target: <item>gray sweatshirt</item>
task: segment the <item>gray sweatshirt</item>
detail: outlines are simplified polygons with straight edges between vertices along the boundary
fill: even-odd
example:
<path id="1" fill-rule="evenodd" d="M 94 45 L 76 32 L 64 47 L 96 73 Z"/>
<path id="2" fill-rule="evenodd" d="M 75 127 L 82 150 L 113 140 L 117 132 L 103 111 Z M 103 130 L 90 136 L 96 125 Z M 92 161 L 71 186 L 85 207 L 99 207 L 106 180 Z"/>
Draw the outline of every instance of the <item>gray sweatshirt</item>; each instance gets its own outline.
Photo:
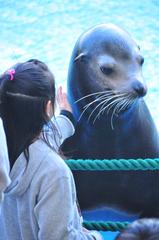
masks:
<path id="1" fill-rule="evenodd" d="M 3 192 L 5 189 L 10 183 L 9 173 L 10 169 L 9 166 L 8 155 L 6 139 L 3 126 L 2 120 L 0 117 L 0 203 L 1 201 Z"/>
<path id="2" fill-rule="evenodd" d="M 83 231 L 81 223 L 81 219 L 79 215 L 76 203 L 76 192 L 73 177 L 71 172 L 61 157 L 46 144 L 42 139 L 39 139 L 29 146 L 29 152 L 30 155 L 28 163 L 26 160 L 23 153 L 17 159 L 10 173 L 11 183 L 4 192 L 4 200 L 2 203 L 2 210 L 0 218 L 0 240 L 77 240 L 87 240 L 100 239 L 100 235 L 96 238 L 93 237 L 93 233 Z M 58 117 L 58 125 L 61 130 L 61 136 L 63 139 L 73 134 L 74 130 L 72 123 L 66 117 L 62 115 Z"/>

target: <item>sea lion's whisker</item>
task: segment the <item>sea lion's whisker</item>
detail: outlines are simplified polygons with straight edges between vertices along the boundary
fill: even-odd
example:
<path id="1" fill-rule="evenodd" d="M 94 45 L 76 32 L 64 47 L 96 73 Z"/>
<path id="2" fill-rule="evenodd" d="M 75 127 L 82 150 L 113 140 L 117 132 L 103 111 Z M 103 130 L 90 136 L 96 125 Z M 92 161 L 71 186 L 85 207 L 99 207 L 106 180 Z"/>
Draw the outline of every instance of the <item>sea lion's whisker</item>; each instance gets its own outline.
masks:
<path id="1" fill-rule="evenodd" d="M 111 108 L 115 105 L 116 105 L 113 111 L 111 118 L 111 125 L 112 129 L 114 129 L 113 124 L 113 117 L 116 112 L 117 108 L 118 110 L 118 106 L 120 106 L 125 99 L 126 97 L 125 96 L 128 94 L 124 94 L 123 93 L 122 97 L 118 97 L 118 99 L 116 99 L 101 110 L 101 112 L 99 112 L 99 116 L 100 114 L 103 110 L 103 114 L 108 107 L 107 114 L 108 114 Z M 123 96 L 124 95 L 124 98 Z"/>
<path id="2" fill-rule="evenodd" d="M 131 98 L 127 106 L 129 106 L 133 104 L 136 100 L 137 99 Z"/>
<path id="3" fill-rule="evenodd" d="M 106 108 L 105 105 L 107 104 L 103 104 L 102 108 L 101 109 L 102 114 L 103 114 Z M 115 102 L 113 101 L 111 104 L 113 104 Z M 119 98 L 118 101 L 120 100 Z M 108 112 L 109 112 L 109 111 L 108 110 Z"/>
<path id="4" fill-rule="evenodd" d="M 94 103 L 102 99 L 108 99 L 106 98 L 110 99 L 110 97 L 109 97 L 105 94 L 101 96 L 91 102 L 87 104 L 83 107 L 84 109 L 81 114 L 78 120 L 79 121 L 87 109 Z M 114 96 L 113 95 L 113 97 L 114 97 Z"/>
<path id="5" fill-rule="evenodd" d="M 76 103 L 86 98 L 99 94 L 99 95 L 102 94 L 109 94 L 109 95 L 113 94 L 112 90 L 108 90 L 106 91 L 98 92 L 90 94 L 87 95 L 75 101 L 75 103 Z"/>
<path id="6" fill-rule="evenodd" d="M 100 102 L 90 114 L 88 120 L 89 120 L 94 112 L 99 106 L 103 104 L 104 105 L 108 102 L 113 100 L 113 102 L 111 102 L 111 103 L 106 106 L 108 106 L 114 103 L 114 101 L 116 102 L 118 98 L 118 102 L 120 98 L 126 95 L 124 94 L 126 93 L 121 93 L 113 95 L 112 96 L 112 92 L 111 90 L 111 94 L 109 94 L 106 92 L 103 93 L 105 94 L 101 93 L 103 94 L 96 93 L 96 95 L 99 95 L 98 98 L 97 98 L 91 102 L 85 105 L 83 108 L 84 109 L 81 114 L 78 121 L 81 119 L 83 115 L 90 106 L 95 103 L 101 100 L 102 100 L 104 101 Z M 96 118 L 95 119 L 96 121 Z"/>
<path id="7" fill-rule="evenodd" d="M 116 111 L 117 107 L 117 106 L 119 103 L 115 106 L 115 107 L 112 113 L 111 118 L 111 126 L 112 130 L 114 130 L 113 121 L 113 117 Z"/>
<path id="8" fill-rule="evenodd" d="M 90 119 L 92 115 L 99 106 L 106 103 L 114 98 L 116 98 L 116 96 L 112 96 L 111 98 L 106 96 L 106 98 L 104 95 L 104 100 L 97 105 L 94 110 L 93 110 L 89 116 L 88 121 Z"/>
<path id="9" fill-rule="evenodd" d="M 79 121 L 87 109 L 94 103 L 100 100 L 100 99 L 104 98 L 104 96 L 100 96 L 100 97 L 87 104 L 83 107 L 84 109 L 81 114 L 78 120 Z"/>
<path id="10" fill-rule="evenodd" d="M 101 117 L 100 116 L 101 111 L 102 113 L 103 108 L 110 100 L 110 98 L 107 99 L 102 102 L 102 107 L 101 105 L 98 115 L 97 113 L 97 118 Z"/>
<path id="11" fill-rule="evenodd" d="M 110 110 L 113 106 L 124 98 L 125 97 L 119 97 L 110 103 L 105 107 L 104 108 L 103 110 L 104 112 L 107 108 L 107 114 L 108 114 Z"/>
<path id="12" fill-rule="evenodd" d="M 85 105 L 83 108 L 87 108 L 88 110 L 88 107 L 92 105 L 94 103 L 103 99 L 105 100 L 103 101 L 109 101 L 109 100 L 114 98 L 114 96 L 110 98 L 110 97 L 103 95 L 104 96 L 100 96 L 100 97 Z"/>
<path id="13" fill-rule="evenodd" d="M 99 106 L 103 104 L 103 102 L 106 102 L 104 101 L 108 102 L 110 100 L 108 99 L 105 100 L 105 98 L 103 101 L 98 104 L 90 114 L 88 118 L 88 122 L 89 121 L 92 115 Z"/>
<path id="14" fill-rule="evenodd" d="M 108 106 L 114 103 L 115 100 L 117 101 L 117 98 L 119 102 L 119 99 L 120 101 L 119 96 L 123 96 L 126 94 L 119 94 L 117 95 L 116 95 L 110 98 L 105 100 L 105 101 L 102 102 L 103 104 L 99 111 L 99 112 L 95 118 L 93 122 L 95 122 L 97 118 L 99 118 L 101 113 L 103 112 L 104 114 L 104 112 L 107 107 Z M 104 107 L 107 103 L 108 102 L 112 100 L 114 98 L 116 99 L 112 102 L 105 107 Z"/>
<path id="15" fill-rule="evenodd" d="M 127 103 L 124 108 L 124 111 L 127 107 L 127 106 L 131 105 L 134 101 L 132 100 L 134 99 L 129 99 L 127 102 Z"/>
<path id="16" fill-rule="evenodd" d="M 118 108 L 116 112 L 119 113 L 120 111 L 121 110 L 125 108 L 125 105 L 127 105 L 127 102 L 131 102 L 129 101 L 131 97 L 131 95 L 129 94 L 125 94 L 125 96 L 119 104 L 117 104 L 117 108 Z"/>
<path id="17" fill-rule="evenodd" d="M 91 102 L 86 104 L 83 108 L 83 109 L 89 107 L 90 106 L 94 103 L 100 101 L 101 99 L 105 99 L 105 95 L 104 97 L 103 95 L 95 99 Z"/>
<path id="18" fill-rule="evenodd" d="M 121 98 L 121 101 L 117 103 L 112 113 L 111 118 L 111 127 L 113 131 L 114 129 L 113 122 L 113 118 L 116 113 L 119 113 L 118 109 L 119 109 L 122 104 L 122 107 L 124 103 L 124 106 L 126 102 L 127 104 L 127 99 L 125 96 L 122 100 Z"/>
<path id="19" fill-rule="evenodd" d="M 122 106 L 118 108 L 118 113 L 122 111 L 124 108 L 125 110 L 127 106 L 133 102 L 131 96 L 130 97 L 126 99 L 126 101 Z"/>
<path id="20" fill-rule="evenodd" d="M 100 115 L 102 112 L 103 111 L 108 107 L 109 107 L 109 105 L 113 104 L 114 106 L 115 102 L 118 102 L 119 100 L 119 98 L 116 99 L 112 101 L 114 102 L 112 102 L 105 107 L 102 107 L 106 104 L 107 104 L 108 101 L 110 101 L 110 99 L 108 99 L 105 101 L 104 102 L 101 108 L 100 109 L 99 113 L 97 115 L 94 119 L 93 123 L 95 123 L 96 119 L 100 117 Z M 122 96 L 121 98 L 123 98 Z"/>
<path id="21" fill-rule="evenodd" d="M 125 99 L 125 97 L 121 97 L 117 99 L 112 102 L 109 107 L 107 111 L 107 115 L 108 114 L 110 110 L 111 110 L 114 105 L 116 105 L 117 102 L 117 105 L 119 101 L 120 102 Z"/>
<path id="22" fill-rule="evenodd" d="M 104 102 L 104 106 L 108 101 L 110 101 L 115 98 L 115 100 L 120 98 L 118 97 L 121 97 L 125 95 L 126 94 L 117 94 L 119 95 L 115 95 L 109 98 L 108 97 L 106 102 Z"/>
<path id="23" fill-rule="evenodd" d="M 107 103 L 108 102 L 112 100 L 114 97 L 116 101 L 116 96 L 115 96 L 111 98 L 110 98 L 103 102 L 103 104 L 101 108 L 100 107 L 100 112 L 102 112 L 104 108 L 104 107 Z M 113 101 L 112 104 L 114 101 L 113 99 Z M 118 97 L 118 99 L 119 99 L 119 98 Z"/>
<path id="24" fill-rule="evenodd" d="M 121 113 L 119 112 L 124 109 L 127 104 L 128 100 L 126 97 L 124 100 L 123 98 L 123 102 L 122 100 L 118 106 L 117 111 L 117 113 Z"/>
<path id="25" fill-rule="evenodd" d="M 123 98 L 123 101 L 118 104 L 116 112 L 117 112 L 118 115 L 121 111 L 122 110 L 123 110 L 127 104 L 128 100 L 126 97 L 124 100 Z"/>

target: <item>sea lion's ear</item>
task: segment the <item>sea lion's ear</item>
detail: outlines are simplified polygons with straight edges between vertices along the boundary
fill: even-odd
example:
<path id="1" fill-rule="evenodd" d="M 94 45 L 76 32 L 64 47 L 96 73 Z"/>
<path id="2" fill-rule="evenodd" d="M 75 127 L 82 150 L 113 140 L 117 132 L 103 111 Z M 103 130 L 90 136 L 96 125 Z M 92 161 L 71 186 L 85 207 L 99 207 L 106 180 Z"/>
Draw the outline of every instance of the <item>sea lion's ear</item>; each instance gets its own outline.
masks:
<path id="1" fill-rule="evenodd" d="M 88 58 L 87 54 L 85 53 L 80 53 L 74 60 L 74 62 L 80 61 L 81 62 L 87 62 Z"/>

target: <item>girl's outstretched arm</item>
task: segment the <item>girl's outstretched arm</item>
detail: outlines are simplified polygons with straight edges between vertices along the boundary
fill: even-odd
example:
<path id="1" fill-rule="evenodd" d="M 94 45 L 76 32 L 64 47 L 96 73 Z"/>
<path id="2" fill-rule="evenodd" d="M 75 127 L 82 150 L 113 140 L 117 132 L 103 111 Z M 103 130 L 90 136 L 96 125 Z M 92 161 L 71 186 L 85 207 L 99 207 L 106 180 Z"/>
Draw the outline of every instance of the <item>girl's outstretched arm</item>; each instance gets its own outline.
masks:
<path id="1" fill-rule="evenodd" d="M 58 108 L 59 106 L 60 114 L 54 119 L 53 117 L 52 120 L 57 128 L 60 135 L 60 139 L 56 141 L 59 142 L 58 145 L 59 146 L 62 144 L 65 139 L 73 135 L 75 131 L 75 122 L 74 118 L 72 114 L 72 109 L 69 103 L 67 98 L 67 94 L 65 92 L 64 93 L 62 88 L 61 85 L 58 89 L 56 98 L 57 100 Z"/>
<path id="2" fill-rule="evenodd" d="M 59 108 L 60 111 L 64 110 L 68 111 L 72 113 L 72 109 L 67 98 L 67 94 L 64 92 L 63 91 L 62 86 L 60 86 L 57 91 L 57 97 L 56 97 Z"/>

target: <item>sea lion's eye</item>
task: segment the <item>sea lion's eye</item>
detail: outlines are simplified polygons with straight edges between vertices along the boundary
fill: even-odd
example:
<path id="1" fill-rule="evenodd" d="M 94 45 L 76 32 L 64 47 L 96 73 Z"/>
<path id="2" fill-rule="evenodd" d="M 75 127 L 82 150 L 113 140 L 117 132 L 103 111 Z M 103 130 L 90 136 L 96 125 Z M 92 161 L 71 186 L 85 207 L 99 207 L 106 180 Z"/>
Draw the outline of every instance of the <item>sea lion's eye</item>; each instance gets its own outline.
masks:
<path id="1" fill-rule="evenodd" d="M 106 75 L 109 75 L 113 73 L 113 68 L 111 67 L 105 67 L 103 66 L 100 68 L 102 72 Z"/>
<path id="2" fill-rule="evenodd" d="M 144 60 L 143 56 L 140 60 L 140 65 L 143 65 L 144 61 Z"/>

